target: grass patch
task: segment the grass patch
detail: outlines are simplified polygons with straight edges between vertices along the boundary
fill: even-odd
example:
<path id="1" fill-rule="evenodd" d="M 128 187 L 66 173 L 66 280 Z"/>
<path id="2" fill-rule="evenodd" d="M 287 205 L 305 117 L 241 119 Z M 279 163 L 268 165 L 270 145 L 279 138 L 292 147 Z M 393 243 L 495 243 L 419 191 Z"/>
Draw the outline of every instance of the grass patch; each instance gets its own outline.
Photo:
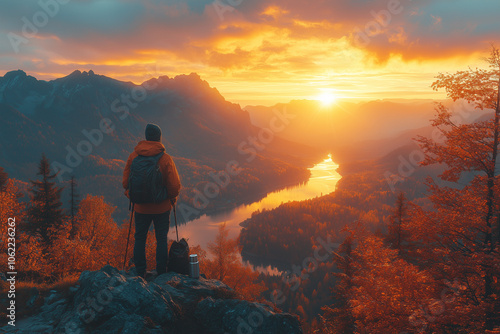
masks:
<path id="1" fill-rule="evenodd" d="M 73 292 L 70 291 L 70 287 L 77 285 L 79 274 L 62 278 L 52 283 L 41 283 L 28 280 L 26 281 L 16 281 L 15 290 L 16 314 L 16 320 L 24 318 L 39 313 L 41 307 L 44 303 L 45 298 L 49 296 L 51 290 L 56 290 L 62 298 L 66 298 L 69 302 L 73 297 Z M 7 316 L 6 309 L 9 306 L 10 300 L 7 296 L 11 283 L 0 280 L 0 295 L 5 296 L 1 301 L 0 317 L 5 318 Z M 30 307 L 28 303 L 33 297 L 34 303 Z M 34 298 L 37 294 L 39 296 Z"/>

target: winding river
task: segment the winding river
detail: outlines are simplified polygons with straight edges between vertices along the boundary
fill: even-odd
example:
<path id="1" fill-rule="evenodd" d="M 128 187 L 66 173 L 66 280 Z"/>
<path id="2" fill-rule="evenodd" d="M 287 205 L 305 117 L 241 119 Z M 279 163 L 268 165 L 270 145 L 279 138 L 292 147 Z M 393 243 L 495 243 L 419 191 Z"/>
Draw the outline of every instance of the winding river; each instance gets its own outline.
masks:
<path id="1" fill-rule="evenodd" d="M 252 213 L 258 210 L 277 208 L 280 204 L 292 201 L 301 201 L 328 194 L 334 191 L 337 183 L 341 177 L 336 171 L 338 166 L 329 155 L 326 159 L 310 168 L 311 176 L 307 182 L 303 184 L 270 193 L 259 201 L 248 205 L 242 205 L 235 208 L 230 211 L 209 216 L 205 215 L 197 219 L 191 221 L 184 225 L 179 226 L 179 235 L 190 240 L 189 245 L 200 245 L 203 249 L 207 250 L 207 244 L 214 241 L 217 234 L 219 225 L 225 223 L 228 228 L 230 238 L 235 238 L 239 235 L 241 228 L 240 223 L 245 220 L 251 217 Z"/>

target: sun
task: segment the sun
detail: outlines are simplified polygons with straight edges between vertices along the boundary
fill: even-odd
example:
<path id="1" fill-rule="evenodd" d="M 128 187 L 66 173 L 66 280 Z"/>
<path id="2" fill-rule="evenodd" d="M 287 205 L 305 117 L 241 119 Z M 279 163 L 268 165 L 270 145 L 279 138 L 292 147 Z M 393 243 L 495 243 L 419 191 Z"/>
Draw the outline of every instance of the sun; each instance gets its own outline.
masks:
<path id="1" fill-rule="evenodd" d="M 318 95 L 316 99 L 325 107 L 330 106 L 336 102 L 337 101 L 337 97 L 334 93 L 330 92 L 324 92 L 319 95 Z"/>

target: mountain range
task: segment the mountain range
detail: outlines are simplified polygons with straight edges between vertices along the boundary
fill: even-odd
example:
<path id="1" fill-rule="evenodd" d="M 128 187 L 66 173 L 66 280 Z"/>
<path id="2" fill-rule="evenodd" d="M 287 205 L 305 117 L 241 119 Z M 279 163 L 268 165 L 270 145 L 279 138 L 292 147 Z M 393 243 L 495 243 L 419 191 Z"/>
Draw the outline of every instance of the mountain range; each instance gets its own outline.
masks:
<path id="1" fill-rule="evenodd" d="M 36 178 L 37 166 L 43 152 L 48 158 L 54 172 L 58 172 L 58 180 L 63 186 L 74 174 L 80 186 L 79 193 L 100 195 L 117 207 L 115 218 L 125 219 L 128 202 L 121 186 L 122 171 L 126 160 L 139 140 L 143 140 L 145 125 L 150 122 L 158 124 L 162 129 L 162 141 L 178 168 L 183 186 L 181 199 L 185 204 L 184 218 L 188 220 L 205 213 L 236 205 L 283 186 L 306 181 L 310 173 L 305 169 L 325 153 L 307 146 L 282 139 L 253 125 L 247 112 L 241 109 L 239 105 L 226 101 L 222 95 L 196 74 L 153 78 L 139 85 L 88 72 L 75 71 L 67 76 L 49 81 L 39 80 L 18 69 L 7 73 L 0 80 L 0 164 L 12 177 L 25 182 Z M 220 186 L 218 195 L 197 206 L 192 200 L 214 179 L 210 175 L 222 173 L 236 161 L 240 173 L 232 178 L 228 185 Z M 286 124 L 286 117 L 276 114 Z"/>
<path id="2" fill-rule="evenodd" d="M 413 140 L 419 134 L 429 136 L 433 130 L 429 123 L 435 114 L 435 100 L 384 100 L 354 103 L 340 102 L 326 108 L 317 101 L 303 100 L 277 104 L 271 107 L 257 106 L 242 107 L 228 101 L 214 88 L 194 73 L 174 77 L 162 76 L 148 80 L 139 85 L 88 72 L 75 71 L 67 76 L 49 81 L 39 80 L 18 69 L 7 73 L 0 80 L 0 164 L 26 193 L 28 181 L 36 178 L 37 166 L 43 152 L 47 156 L 61 186 L 66 186 L 72 174 L 77 178 L 80 194 L 103 195 L 106 201 L 116 206 L 114 217 L 119 222 L 127 218 L 128 201 L 121 186 L 122 174 L 126 159 L 139 141 L 144 139 L 144 130 L 147 123 L 157 123 L 162 129 L 162 141 L 178 168 L 183 186 L 179 203 L 181 221 L 188 221 L 202 215 L 228 209 L 244 203 L 249 203 L 276 189 L 306 181 L 310 175 L 308 168 L 331 152 L 336 163 L 353 166 L 356 161 L 378 159 L 399 164 L 399 156 L 406 157 L 417 148 Z M 466 122 L 486 117 L 487 112 L 476 112 L 466 102 L 443 102 Z M 223 176 L 235 165 L 239 172 L 226 182 Z M 68 192 L 64 191 L 64 202 L 68 202 Z"/>
<path id="3" fill-rule="evenodd" d="M 490 111 L 479 111 L 464 101 L 416 100 L 381 100 L 355 103 L 343 101 L 327 106 L 322 105 L 320 101 L 306 100 L 296 100 L 285 104 L 277 104 L 271 107 L 259 106 L 248 106 L 243 108 L 249 112 L 252 122 L 259 126 L 268 123 L 272 110 L 285 108 L 288 112 L 297 116 L 293 124 L 285 129 L 280 135 L 284 138 L 321 149 L 325 149 L 331 152 L 336 163 L 349 163 L 362 160 L 376 159 L 388 154 L 402 146 L 413 144 L 413 139 L 419 135 L 429 136 L 433 130 L 431 126 L 431 121 L 436 115 L 436 103 L 442 103 L 450 109 L 461 122 L 471 122 L 481 118 Z"/>

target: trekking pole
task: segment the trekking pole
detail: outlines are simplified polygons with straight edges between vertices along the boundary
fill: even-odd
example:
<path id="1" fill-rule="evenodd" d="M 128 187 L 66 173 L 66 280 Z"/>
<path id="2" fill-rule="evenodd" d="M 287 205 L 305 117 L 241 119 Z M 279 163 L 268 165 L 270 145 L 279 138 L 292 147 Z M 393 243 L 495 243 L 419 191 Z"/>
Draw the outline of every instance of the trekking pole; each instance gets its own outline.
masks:
<path id="1" fill-rule="evenodd" d="M 132 203 L 130 220 L 129 225 L 128 238 L 127 236 L 126 250 L 124 259 L 122 269 L 123 270 L 125 269 L 126 259 L 127 259 L 129 242 L 130 237 L 132 220 L 133 220 L 134 206 L 136 204 Z M 130 209 L 130 206 L 129 207 Z"/>
<path id="2" fill-rule="evenodd" d="M 176 209 L 175 202 L 172 202 L 173 206 L 174 216 L 175 226 L 176 228 L 177 242 L 179 242 L 178 231 L 177 224 L 176 213 Z"/>

